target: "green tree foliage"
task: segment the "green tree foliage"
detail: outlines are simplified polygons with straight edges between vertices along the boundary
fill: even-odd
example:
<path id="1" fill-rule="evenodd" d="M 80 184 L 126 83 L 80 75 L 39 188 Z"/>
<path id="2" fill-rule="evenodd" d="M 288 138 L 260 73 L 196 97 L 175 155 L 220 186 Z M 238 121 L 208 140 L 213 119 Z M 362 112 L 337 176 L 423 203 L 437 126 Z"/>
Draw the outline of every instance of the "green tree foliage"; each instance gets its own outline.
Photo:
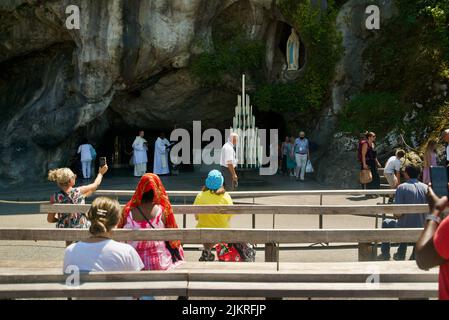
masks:
<path id="1" fill-rule="evenodd" d="M 343 108 L 344 112 L 340 115 L 340 126 L 342 130 L 356 132 L 360 130 L 368 129 L 380 132 L 385 132 L 399 127 L 407 134 L 422 130 L 427 127 L 429 131 L 435 130 L 440 124 L 435 122 L 443 108 L 447 108 L 448 99 L 435 91 L 435 85 L 449 82 L 449 0 L 395 0 L 398 8 L 398 16 L 388 21 L 371 41 L 364 54 L 364 58 L 369 64 L 374 76 L 363 92 L 356 96 Z M 413 108 L 417 114 L 416 118 L 405 126 L 402 120 Z M 416 103 L 423 105 L 423 109 L 416 109 Z M 388 122 L 382 121 L 381 117 L 393 120 Z M 366 122 L 369 118 L 375 120 L 370 123 Z M 388 105 L 392 107 L 388 110 L 383 108 Z"/>
<path id="2" fill-rule="evenodd" d="M 285 84 L 281 83 L 269 84 L 258 89 L 255 96 L 255 103 L 261 110 L 290 111 L 301 113 L 304 124 L 310 124 L 310 120 L 314 119 L 317 112 L 322 109 L 324 101 L 328 98 L 329 85 L 333 78 L 336 64 L 340 58 L 343 51 L 341 43 L 341 36 L 335 26 L 337 11 L 332 1 L 329 1 L 328 10 L 323 12 L 317 7 L 312 6 L 309 0 L 282 0 L 278 5 L 283 15 L 291 21 L 295 29 L 299 31 L 307 49 L 307 60 L 305 69 L 300 79 L 294 82 Z"/>

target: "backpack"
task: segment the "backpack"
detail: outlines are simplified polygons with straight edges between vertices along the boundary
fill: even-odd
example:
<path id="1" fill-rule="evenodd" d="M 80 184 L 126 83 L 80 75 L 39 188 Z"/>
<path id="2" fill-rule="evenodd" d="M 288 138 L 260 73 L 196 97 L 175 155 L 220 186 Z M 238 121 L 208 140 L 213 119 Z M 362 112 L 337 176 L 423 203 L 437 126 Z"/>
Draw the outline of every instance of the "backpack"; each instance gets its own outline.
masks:
<path id="1" fill-rule="evenodd" d="M 360 141 L 359 141 L 357 153 L 357 158 L 360 163 L 362 162 L 362 148 L 365 143 L 366 143 L 368 142 L 364 139 Z"/>
<path id="2" fill-rule="evenodd" d="M 216 253 L 217 251 L 217 256 L 219 261 L 232 262 L 254 262 L 255 260 L 256 251 L 254 245 L 245 243 L 220 243 L 215 245 Z"/>

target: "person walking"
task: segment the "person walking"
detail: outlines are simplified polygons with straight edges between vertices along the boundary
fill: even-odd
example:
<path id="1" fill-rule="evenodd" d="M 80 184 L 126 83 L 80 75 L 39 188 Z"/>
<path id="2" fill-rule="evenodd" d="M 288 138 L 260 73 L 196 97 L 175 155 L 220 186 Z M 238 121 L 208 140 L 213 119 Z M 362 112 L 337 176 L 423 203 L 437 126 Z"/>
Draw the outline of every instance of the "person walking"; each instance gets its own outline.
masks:
<path id="1" fill-rule="evenodd" d="M 436 140 L 431 140 L 427 142 L 426 150 L 424 155 L 423 168 L 423 181 L 426 185 L 427 184 L 431 182 L 430 173 L 430 167 L 435 166 L 437 166 L 437 156 L 436 152 L 437 142 Z"/>
<path id="2" fill-rule="evenodd" d="M 287 164 L 288 154 L 287 146 L 290 142 L 290 140 L 288 136 L 286 136 L 284 141 L 281 146 L 282 164 L 282 172 L 284 175 L 289 173 L 288 172 Z"/>
<path id="3" fill-rule="evenodd" d="M 295 139 L 293 136 L 289 138 L 289 142 L 286 147 L 287 149 L 287 171 L 289 176 L 291 177 L 295 177 L 295 170 L 297 165 L 296 164 L 295 154 L 294 149 Z"/>
<path id="4" fill-rule="evenodd" d="M 78 149 L 77 153 L 80 154 L 81 158 L 82 170 L 83 178 L 86 179 L 90 179 L 91 177 L 91 172 L 92 162 L 95 158 L 96 152 L 92 145 L 88 143 L 88 139 L 84 138 L 81 144 L 78 148 Z"/>
<path id="5" fill-rule="evenodd" d="M 237 162 L 236 153 L 234 148 L 237 146 L 238 139 L 238 135 L 235 133 L 231 133 L 227 142 L 223 146 L 221 150 L 220 165 L 220 170 L 224 178 L 224 185 L 227 191 L 231 191 L 235 190 L 236 186 L 238 183 L 238 177 L 236 172 Z"/>
<path id="6" fill-rule="evenodd" d="M 421 173 L 420 167 L 410 164 L 405 169 L 404 175 L 407 181 L 399 185 L 396 191 L 394 204 L 423 204 L 427 203 L 426 194 L 427 196 L 428 186 L 418 180 L 418 178 Z M 424 214 L 420 214 L 407 214 L 396 216 L 396 219 L 383 219 L 382 228 L 423 228 L 426 218 Z M 413 243 L 400 243 L 398 250 L 393 256 L 394 260 L 405 260 L 406 253 L 408 245 L 416 245 Z M 390 243 L 382 243 L 381 248 L 381 253 L 378 257 L 379 260 L 390 260 Z M 410 257 L 410 260 L 414 260 L 415 256 L 415 247 Z"/>
<path id="7" fill-rule="evenodd" d="M 306 167 L 308 159 L 310 159 L 310 155 L 309 142 L 307 138 L 305 138 L 305 132 L 301 131 L 298 138 L 295 140 L 295 144 L 294 148 L 296 164 L 296 181 L 300 180 L 302 183 L 305 179 L 305 175 Z"/>
<path id="8" fill-rule="evenodd" d="M 366 132 L 366 140 L 362 140 L 360 143 L 361 151 L 361 169 L 370 170 L 372 175 L 372 181 L 368 184 L 366 186 L 367 189 L 380 189 L 380 177 L 378 173 L 378 170 L 381 166 L 377 158 L 377 153 L 375 150 L 376 133 L 372 132 Z"/>
<path id="9" fill-rule="evenodd" d="M 230 196 L 226 191 L 223 185 L 224 179 L 220 171 L 216 170 L 211 170 L 206 178 L 205 185 L 200 193 L 195 197 L 194 205 L 233 205 L 233 202 Z M 206 214 L 196 214 L 195 218 L 198 222 L 196 228 L 231 228 L 229 223 L 232 215 L 228 214 L 214 213 Z M 215 261 L 215 256 L 211 251 L 215 243 L 205 243 L 203 251 L 199 261 Z"/>

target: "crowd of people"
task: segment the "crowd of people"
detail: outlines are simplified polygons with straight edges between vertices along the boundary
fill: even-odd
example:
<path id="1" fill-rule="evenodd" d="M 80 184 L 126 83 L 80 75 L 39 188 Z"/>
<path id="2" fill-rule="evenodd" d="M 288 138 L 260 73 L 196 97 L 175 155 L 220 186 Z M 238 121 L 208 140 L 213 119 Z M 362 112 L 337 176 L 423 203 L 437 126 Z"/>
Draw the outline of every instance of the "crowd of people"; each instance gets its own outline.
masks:
<path id="1" fill-rule="evenodd" d="M 305 132 L 301 131 L 296 139 L 292 136 L 286 136 L 280 147 L 280 152 L 281 158 L 280 169 L 283 174 L 291 177 L 295 177 L 296 181 L 305 182 L 305 173 L 309 173 L 314 169 L 311 169 L 310 144 L 308 139 L 305 136 Z"/>
<path id="2" fill-rule="evenodd" d="M 145 133 L 142 129 L 135 138 L 132 144 L 132 153 L 126 153 L 130 155 L 130 160 L 129 162 L 134 168 L 133 176 L 137 177 L 141 177 L 148 172 L 148 153 L 149 147 L 148 142 L 145 138 Z M 169 156 L 170 148 L 174 145 L 166 138 L 164 133 L 162 131 L 154 143 L 154 158 L 152 172 L 159 175 L 167 175 L 172 173 L 174 168 Z M 96 150 L 91 143 L 89 143 L 88 139 L 84 138 L 78 148 L 77 154 L 79 155 L 78 164 L 79 162 L 79 172 L 82 173 L 82 178 L 86 180 L 90 180 L 94 171 L 93 168 L 97 155 Z"/>
<path id="3" fill-rule="evenodd" d="M 383 219 L 382 228 L 425 228 L 417 243 L 400 243 L 397 251 L 393 256 L 393 260 L 406 260 L 407 246 L 413 246 L 409 260 L 416 260 L 419 267 L 423 269 L 440 266 L 439 291 L 440 299 L 449 300 L 449 219 L 444 219 L 444 210 L 449 206 L 448 195 L 438 198 L 432 189 L 431 168 L 438 165 L 436 149 L 438 145 L 436 140 L 429 140 L 425 149 L 422 165 L 404 162 L 406 155 L 405 150 L 397 149 L 394 155 L 387 160 L 384 167 L 384 175 L 391 189 L 396 189 L 395 196 L 390 200 L 396 204 L 429 204 L 430 214 L 412 214 L 396 215 L 392 218 Z M 363 187 L 370 189 L 380 189 L 380 177 L 377 169 L 382 167 L 377 158 L 377 153 L 375 148 L 376 134 L 368 131 L 359 143 L 358 154 L 361 170 L 370 170 L 372 181 Z M 446 148 L 446 160 L 443 165 L 446 169 L 443 174 L 449 177 L 449 129 L 443 132 L 442 140 L 448 144 Z M 382 243 L 381 250 L 378 260 L 390 260 L 390 243 Z M 404 179 L 401 184 L 401 172 Z"/>
<path id="4" fill-rule="evenodd" d="M 132 197 L 122 211 L 117 201 L 103 197 L 94 200 L 88 213 L 50 213 L 47 218 L 48 222 L 55 223 L 57 228 L 88 228 L 91 236 L 88 240 L 67 244 L 64 261 L 64 268 L 70 265 L 75 265 L 82 271 L 110 271 L 169 270 L 182 264 L 185 260 L 182 244 L 178 241 L 132 241 L 126 244 L 112 240 L 112 230 L 119 228 L 136 230 L 143 229 L 155 229 L 178 228 L 170 201 L 162 182 L 157 174 L 146 173 L 141 178 Z M 430 141 L 425 149 L 424 170 L 418 165 L 410 163 L 404 165 L 405 151 L 398 149 L 387 161 L 385 167 L 385 176 L 391 188 L 395 188 L 394 204 L 429 204 L 430 214 L 406 214 L 383 220 L 382 228 L 425 228 L 417 243 L 401 243 L 393 256 L 394 260 L 406 260 L 407 246 L 414 246 L 409 259 L 416 259 L 419 267 L 425 269 L 440 266 L 439 294 L 441 299 L 449 299 L 449 219 L 444 219 L 444 211 L 449 205 L 448 196 L 437 197 L 432 189 L 429 172 L 425 169 L 436 164 L 436 141 Z M 209 172 L 202 189 L 195 198 L 194 205 L 232 205 L 233 201 L 227 190 L 234 189 L 237 178 L 235 171 L 236 160 L 234 146 L 237 142 L 238 136 L 234 134 L 229 137 L 228 145 L 223 146 L 221 170 L 213 170 Z M 51 197 L 51 203 L 67 203 L 80 204 L 100 186 L 104 174 L 108 171 L 108 165 L 100 167 L 94 183 L 80 187 L 76 187 L 76 176 L 70 169 L 64 168 L 49 171 L 48 179 L 56 183 L 59 189 Z M 360 141 L 359 158 L 362 170 L 370 170 L 374 176 L 380 166 L 375 149 L 376 134 L 369 132 L 364 140 Z M 299 171 L 304 170 L 304 163 L 310 156 L 309 145 L 302 131 L 300 137 L 294 141 L 290 138 L 286 139 L 282 149 L 287 151 L 285 155 L 292 161 L 292 153 L 295 153 L 296 167 Z M 210 213 L 194 215 L 197 221 L 197 228 L 229 228 L 232 215 L 227 214 Z M 216 258 L 212 250 L 215 243 L 204 243 L 200 261 L 212 261 Z M 383 243 L 378 260 L 390 260 L 391 243 Z M 443 133 L 443 138 L 448 144 L 446 162 L 449 177 L 449 129 Z M 405 180 L 401 184 L 401 172 Z"/>

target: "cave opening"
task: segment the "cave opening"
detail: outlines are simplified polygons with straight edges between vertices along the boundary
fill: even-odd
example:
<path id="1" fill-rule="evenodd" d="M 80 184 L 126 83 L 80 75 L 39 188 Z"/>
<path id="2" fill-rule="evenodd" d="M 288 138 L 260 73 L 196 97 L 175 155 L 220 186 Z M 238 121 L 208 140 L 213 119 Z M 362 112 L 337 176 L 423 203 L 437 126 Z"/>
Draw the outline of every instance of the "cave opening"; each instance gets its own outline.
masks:
<path id="1" fill-rule="evenodd" d="M 278 48 L 281 52 L 284 58 L 284 60 L 287 64 L 287 43 L 292 31 L 293 27 L 288 24 L 284 22 L 279 22 L 278 26 L 279 38 Z M 306 59 L 306 49 L 305 45 L 302 40 L 298 30 L 295 30 L 298 35 L 299 39 L 299 49 L 298 70 L 300 70 L 304 67 Z"/>
<path id="2" fill-rule="evenodd" d="M 165 133 L 166 138 L 169 139 L 173 128 L 155 128 L 131 126 L 122 125 L 118 126 L 113 125 L 100 138 L 92 141 L 97 153 L 96 166 L 99 166 L 99 157 L 106 157 L 110 173 L 117 176 L 133 176 L 133 171 L 132 154 L 133 150 L 132 145 L 139 131 L 143 130 L 145 134 L 144 138 L 148 141 L 147 161 L 147 172 L 153 172 L 154 157 L 155 143 L 161 132 Z M 182 164 L 176 168 L 181 172 L 193 171 L 193 166 L 186 164 Z M 191 155 L 194 153 L 190 150 Z"/>

